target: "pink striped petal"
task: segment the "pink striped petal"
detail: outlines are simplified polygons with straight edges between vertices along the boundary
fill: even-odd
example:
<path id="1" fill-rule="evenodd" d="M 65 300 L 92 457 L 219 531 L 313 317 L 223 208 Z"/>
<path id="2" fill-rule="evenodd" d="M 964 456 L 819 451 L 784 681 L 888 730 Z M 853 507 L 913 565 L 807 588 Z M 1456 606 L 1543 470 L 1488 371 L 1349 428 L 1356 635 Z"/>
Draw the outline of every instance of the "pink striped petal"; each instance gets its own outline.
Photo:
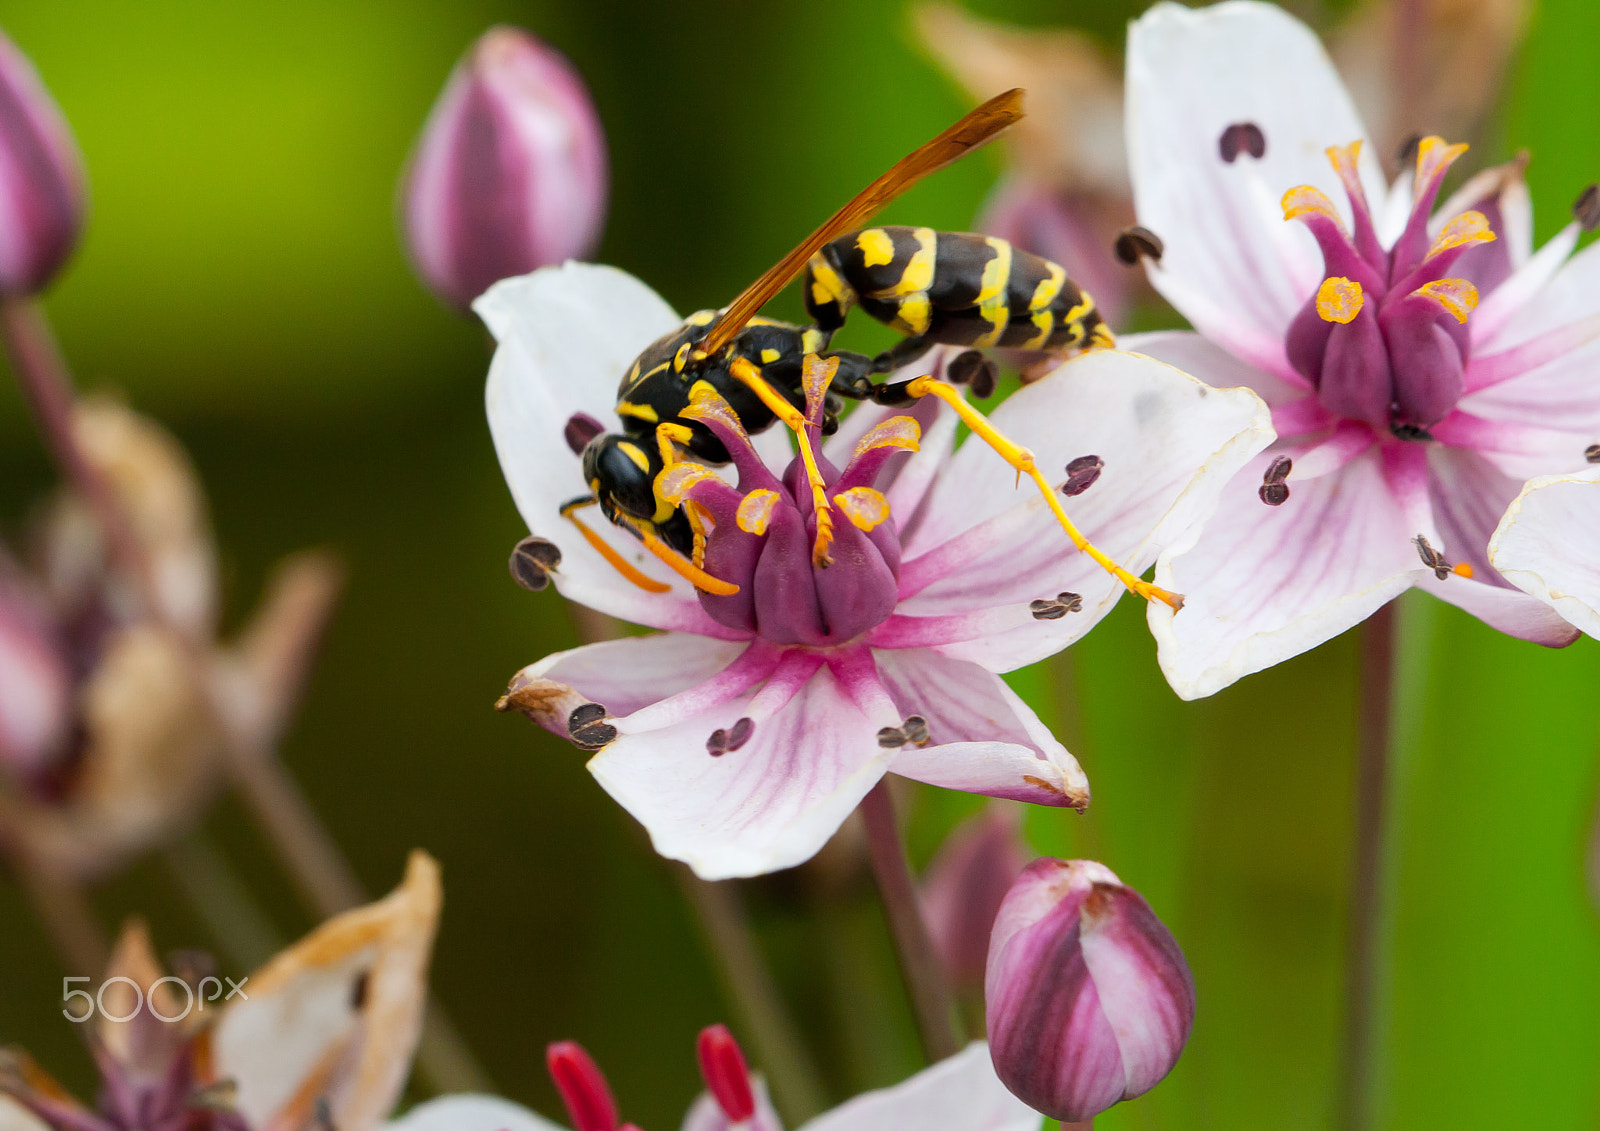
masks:
<path id="1" fill-rule="evenodd" d="M 977 665 L 943 656 L 930 650 L 876 651 L 877 672 L 901 718 L 917 714 L 926 719 L 932 745 L 903 747 L 889 768 L 895 773 L 941 787 L 1040 804 L 1085 808 L 1090 800 L 1089 781 L 1075 758 L 1059 743 L 1033 712 L 999 677 Z"/>
<path id="2" fill-rule="evenodd" d="M 687 862 L 703 878 L 712 880 L 760 874 L 799 864 L 816 853 L 886 770 L 895 753 L 877 745 L 878 729 L 901 724 L 885 698 L 880 706 L 862 705 L 862 685 L 876 682 L 866 648 L 824 656 L 813 651 L 787 650 L 766 681 L 694 714 L 677 713 L 664 725 L 655 726 L 651 708 L 613 721 L 621 734 L 591 760 L 588 767 L 605 790 L 647 828 L 657 853 Z M 714 756 L 707 741 L 716 730 L 730 731 L 744 717 L 754 725 L 742 747 Z"/>
<path id="3" fill-rule="evenodd" d="M 1582 232 L 1576 222 L 1567 225 L 1481 301 L 1468 322 L 1473 352 L 1494 353 L 1582 316 L 1593 306 L 1581 302 L 1582 284 L 1589 282 L 1600 263 L 1593 254 L 1571 256 Z M 1557 278 L 1563 280 L 1559 292 L 1570 301 L 1561 303 L 1559 309 L 1546 309 L 1545 302 Z"/>
<path id="4" fill-rule="evenodd" d="M 716 1099 L 708 1093 L 702 1093 L 691 1106 L 679 1131 L 783 1131 L 783 1124 L 772 1104 L 765 1082 L 758 1074 L 752 1074 L 750 1079 L 751 1087 L 757 1109 L 751 1118 L 737 1124 L 730 1122 L 717 1103 Z"/>
<path id="5" fill-rule="evenodd" d="M 1039 1131 L 1044 1118 L 1012 1095 L 995 1075 L 987 1044 L 975 1041 L 962 1052 L 932 1066 L 894 1087 L 863 1094 L 805 1124 L 800 1131 Z"/>
<path id="6" fill-rule="evenodd" d="M 1507 475 L 1522 480 L 1554 469 L 1567 470 L 1582 466 L 1586 448 L 1600 438 L 1600 419 L 1596 419 L 1593 429 L 1586 428 L 1586 415 L 1600 417 L 1600 405 L 1585 412 L 1583 405 L 1576 405 L 1568 418 L 1540 413 L 1550 423 L 1536 424 L 1515 420 L 1509 409 L 1509 398 L 1502 394 L 1499 405 L 1487 404 L 1485 397 L 1502 393 L 1518 381 L 1461 402 L 1480 412 L 1495 413 L 1491 417 L 1459 408 L 1429 430 L 1442 445 L 1478 454 Z"/>
<path id="7" fill-rule="evenodd" d="M 1175 691 L 1186 700 L 1207 696 L 1243 677 L 1307 650 L 1353 626 L 1411 585 L 1422 564 L 1410 539 L 1417 534 L 1390 492 L 1376 451 L 1369 451 L 1334 473 L 1302 484 L 1289 476 L 1290 497 L 1281 507 L 1262 504 L 1257 493 L 1269 456 L 1262 456 L 1230 483 L 1215 514 L 1193 547 L 1164 554 L 1156 566 L 1155 583 L 1185 593 L 1186 607 L 1176 614 L 1152 601 L 1147 618 L 1158 643 L 1158 661 Z"/>
<path id="8" fill-rule="evenodd" d="M 1508 509 L 1490 541 L 1489 556 L 1505 578 L 1559 612 L 1569 622 L 1590 636 L 1600 638 L 1600 465 L 1572 474 L 1541 477 L 1528 482 Z"/>

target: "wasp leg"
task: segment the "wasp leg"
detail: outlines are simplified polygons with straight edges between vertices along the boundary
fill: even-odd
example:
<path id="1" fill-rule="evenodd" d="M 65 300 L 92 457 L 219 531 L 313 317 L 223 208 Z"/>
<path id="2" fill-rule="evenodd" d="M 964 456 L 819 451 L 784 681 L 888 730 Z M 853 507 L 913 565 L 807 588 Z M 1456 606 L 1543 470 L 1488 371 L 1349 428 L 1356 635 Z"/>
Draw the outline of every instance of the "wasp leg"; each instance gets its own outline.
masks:
<path id="1" fill-rule="evenodd" d="M 1026 475 L 1035 483 L 1059 523 L 1077 548 L 1086 554 L 1134 593 L 1143 598 L 1161 600 L 1177 611 L 1184 605 L 1182 596 L 1163 589 L 1134 576 L 1118 564 L 1081 534 L 1065 512 L 1054 489 L 1036 465 L 1032 452 L 1010 440 L 993 427 L 985 415 L 967 403 L 960 390 L 951 384 L 924 376 L 906 382 L 882 386 L 874 399 L 883 404 L 902 404 L 926 396 L 935 396 L 949 405 L 974 434 L 988 444 L 1021 475 Z"/>
<path id="2" fill-rule="evenodd" d="M 838 360 L 839 365 L 830 385 L 830 391 L 843 397 L 854 400 L 866 400 L 871 398 L 876 385 L 870 378 L 879 371 L 874 368 L 874 360 L 866 355 L 849 351 L 831 351 L 823 356 L 824 360 Z"/>
<path id="3" fill-rule="evenodd" d="M 873 358 L 873 372 L 878 373 L 889 373 L 904 366 L 911 364 L 927 353 L 936 344 L 924 336 L 916 336 L 903 339 L 894 346 Z"/>
<path id="4" fill-rule="evenodd" d="M 746 358 L 736 357 L 730 362 L 729 373 L 754 392 L 775 416 L 794 432 L 812 493 L 817 522 L 817 529 L 812 558 L 814 566 L 821 569 L 832 563 L 827 551 L 832 539 L 832 509 L 810 439 L 807 418 L 761 375 L 761 370 Z M 808 368 L 815 355 L 807 355 Z"/>
<path id="5" fill-rule="evenodd" d="M 650 529 L 650 525 L 630 516 L 622 515 L 624 524 L 635 533 L 649 552 L 698 589 L 711 594 L 725 596 L 736 594 L 740 591 L 740 586 L 714 577 L 664 542 Z"/>
<path id="6" fill-rule="evenodd" d="M 666 422 L 658 425 L 656 431 L 657 442 L 663 465 L 663 474 L 682 460 L 678 450 L 678 445 L 687 446 L 694 436 L 688 427 L 678 423 Z M 685 501 L 682 506 L 693 536 L 692 551 L 692 562 L 698 568 L 703 567 L 707 532 L 703 514 L 698 506 L 691 501 Z M 655 480 L 655 491 L 658 503 L 665 503 L 660 491 L 661 474 Z"/>
<path id="7" fill-rule="evenodd" d="M 590 494 L 570 501 L 560 508 L 560 514 L 574 524 L 586 540 L 606 561 L 629 581 L 648 592 L 661 593 L 670 591 L 670 586 L 655 580 L 640 572 L 576 515 L 576 511 L 596 504 L 598 500 Z"/>

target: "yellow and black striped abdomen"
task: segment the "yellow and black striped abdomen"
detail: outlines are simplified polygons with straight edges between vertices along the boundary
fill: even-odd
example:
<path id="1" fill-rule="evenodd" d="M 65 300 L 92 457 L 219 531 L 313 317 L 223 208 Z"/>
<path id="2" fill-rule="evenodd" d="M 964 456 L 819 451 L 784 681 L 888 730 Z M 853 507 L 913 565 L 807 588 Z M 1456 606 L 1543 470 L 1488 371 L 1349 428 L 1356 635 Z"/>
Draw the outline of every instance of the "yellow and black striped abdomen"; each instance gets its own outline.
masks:
<path id="1" fill-rule="evenodd" d="M 1090 296 L 1075 285 L 1060 266 L 993 237 L 899 226 L 882 226 L 846 235 L 826 245 L 809 263 L 803 283 L 806 308 L 819 327 L 830 332 L 840 327 L 853 304 L 901 333 L 939 343 L 980 347 L 996 346 L 1053 351 L 1111 345 L 1113 341 Z"/>

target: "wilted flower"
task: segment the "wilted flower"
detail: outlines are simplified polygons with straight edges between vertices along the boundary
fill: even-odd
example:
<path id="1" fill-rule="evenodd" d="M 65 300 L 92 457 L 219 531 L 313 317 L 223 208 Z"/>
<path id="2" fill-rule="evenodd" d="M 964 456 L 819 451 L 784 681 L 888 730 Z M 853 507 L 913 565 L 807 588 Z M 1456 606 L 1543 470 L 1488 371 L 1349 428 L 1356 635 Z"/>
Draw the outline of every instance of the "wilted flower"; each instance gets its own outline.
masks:
<path id="1" fill-rule="evenodd" d="M 979 441 L 952 452 L 955 416 L 927 404 L 901 415 L 863 406 L 822 446 L 824 473 L 839 509 L 831 567 L 813 567 L 810 493 L 793 490 L 800 472 L 779 429 L 748 438 L 723 405 L 702 397 L 694 411 L 726 444 L 738 472 L 737 488 L 697 463 L 678 463 L 661 488 L 705 508 L 713 522 L 705 547 L 706 569 L 741 586 L 733 596 L 698 593 L 624 531 L 606 524 L 592 533 L 648 582 L 648 589 L 625 578 L 561 516 L 561 505 L 586 489 L 580 462 L 565 438 L 570 421 L 597 426 L 635 354 L 682 321 L 645 285 L 613 268 L 570 264 L 503 282 L 476 305 L 500 343 L 488 378 L 488 415 L 501 465 L 524 519 L 558 565 L 552 577 L 567 598 L 668 633 L 599 643 L 549 657 L 518 673 L 502 703 L 597 752 L 588 767 L 605 789 L 646 826 L 660 854 L 687 861 L 706 879 L 750 875 L 798 864 L 814 854 L 886 770 L 952 788 L 1053 805 L 1085 806 L 1088 784 L 1077 763 L 997 675 L 1057 652 L 1096 624 L 1123 591 L 1120 583 L 1067 543 L 1040 494 L 1016 492 L 1012 469 Z M 1135 574 L 1209 512 L 1214 487 L 1268 440 L 1260 402 L 1246 391 L 1210 391 L 1169 366 L 1104 349 L 1082 355 L 1010 398 L 993 413 L 994 426 L 1031 449 L 1042 468 L 1099 458 L 1099 481 L 1071 501 L 1080 530 Z M 941 372 L 946 353 L 936 352 L 916 372 Z"/>
<path id="2" fill-rule="evenodd" d="M 1540 477 L 1529 481 L 1504 515 L 1489 545 L 1489 558 L 1506 579 L 1549 604 L 1571 624 L 1592 637 L 1600 638 L 1600 465 L 1571 474 Z M 1600 464 L 1600 447 L 1595 448 L 1594 459 Z"/>
<path id="3" fill-rule="evenodd" d="M 68 126 L 31 62 L 0 32 L 0 155 L 0 293 L 32 294 L 44 289 L 69 257 L 81 233 L 87 203 L 81 157 Z"/>
<path id="4" fill-rule="evenodd" d="M 977 1043 L 891 1088 L 865 1093 L 804 1124 L 799 1131 L 1038 1131 L 1043 1117 L 1020 1103 L 996 1078 L 985 1045 Z M 744 1073 L 744 1058 L 726 1029 L 716 1025 L 702 1034 L 697 1049 L 709 1090 L 695 1101 L 682 1124 L 682 1131 L 783 1131 L 783 1124 L 772 1107 L 761 1077 Z M 423 1103 L 389 1125 L 386 1131 L 563 1131 L 559 1126 L 508 1100 L 483 1095 L 453 1095 Z M 582 1049 L 570 1041 L 552 1047 L 551 1065 L 575 1131 L 625 1131 L 633 1125 L 618 1123 L 617 1108 L 602 1074 Z"/>
<path id="5" fill-rule="evenodd" d="M 1190 604 L 1181 618 L 1150 611 L 1163 669 L 1180 696 L 1199 697 L 1335 636 L 1415 584 L 1510 634 L 1554 646 L 1571 641 L 1573 630 L 1545 606 L 1507 584 L 1487 558 L 1494 525 L 1527 476 L 1572 469 L 1600 434 L 1600 388 L 1590 378 L 1600 299 L 1588 281 L 1594 250 L 1567 261 L 1583 226 L 1599 218 L 1591 191 L 1576 222 L 1533 255 L 1528 199 L 1517 164 L 1480 174 L 1435 210 L 1444 175 L 1463 148 L 1430 136 L 1417 145 L 1413 170 L 1388 191 L 1344 89 L 1313 34 L 1279 8 L 1240 0 L 1197 11 L 1162 3 L 1134 24 L 1128 41 L 1129 143 L 1139 219 L 1165 242 L 1165 254 L 1147 269 L 1156 287 L 1199 329 L 1123 340 L 1218 385 L 1248 384 L 1270 402 L 1279 442 L 1226 488 L 1219 511 L 1195 545 L 1173 545 L 1157 564 L 1156 583 L 1185 592 Z M 1349 202 L 1341 209 L 1329 194 L 1341 189 Z"/>
<path id="6" fill-rule="evenodd" d="M 931 940 L 953 985 L 981 988 L 986 968 L 991 929 L 1002 902 L 1021 871 L 1034 856 L 1022 836 L 1020 811 L 1014 806 L 993 802 L 955 828 L 941 846 L 922 877 L 921 904 Z"/>
<path id="7" fill-rule="evenodd" d="M 987 1029 L 996 1072 L 1009 1089 L 1033 1107 L 1065 1122 L 1081 1121 L 1152 1088 L 1174 1067 L 1192 1029 L 1195 1007 L 1193 979 L 1177 943 L 1143 898 L 1100 863 L 1042 858 L 1029 865 L 1008 894 L 993 928 L 986 979 Z"/>
<path id="8" fill-rule="evenodd" d="M 309 1131 L 332 1127 L 344 1131 L 374 1131 L 399 1097 L 418 1041 L 426 995 L 426 974 L 441 901 L 437 865 L 424 853 L 414 852 L 401 885 L 386 898 L 335 917 L 244 980 L 164 976 L 142 925 L 126 927 L 102 985 L 89 1002 L 69 999 L 69 1011 L 98 1014 L 83 1024 L 103 1083 L 100 1099 L 93 1110 L 78 1103 L 24 1053 L 9 1051 L 0 1063 L 0 1090 L 55 1131 Z"/>
<path id="9" fill-rule="evenodd" d="M 580 75 L 565 57 L 524 30 L 498 25 L 484 34 L 456 67 L 428 119 L 404 179 L 402 208 L 406 236 L 417 271 L 442 300 L 464 309 L 493 282 L 591 253 L 599 240 L 607 198 L 607 158 L 602 127 Z"/>

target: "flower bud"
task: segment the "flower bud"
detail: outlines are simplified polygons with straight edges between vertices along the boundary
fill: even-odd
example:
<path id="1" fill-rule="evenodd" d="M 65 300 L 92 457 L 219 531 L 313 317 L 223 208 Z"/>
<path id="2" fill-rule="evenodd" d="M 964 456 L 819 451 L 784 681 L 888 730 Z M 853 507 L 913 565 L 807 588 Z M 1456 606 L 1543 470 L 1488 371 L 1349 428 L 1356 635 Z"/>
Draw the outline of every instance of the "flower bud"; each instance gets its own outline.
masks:
<path id="1" fill-rule="evenodd" d="M 82 161 L 68 125 L 29 60 L 0 32 L 0 292 L 31 294 L 43 289 L 69 257 L 81 232 L 86 203 Z"/>
<path id="2" fill-rule="evenodd" d="M 0 770 L 24 782 L 36 783 L 65 751 L 72 722 L 72 677 L 64 641 L 40 602 L 4 558 L 0 556 Z"/>
<path id="3" fill-rule="evenodd" d="M 1019 808 L 995 801 L 955 828 L 931 861 L 920 885 L 922 908 L 933 944 L 953 985 L 982 989 L 992 925 L 1007 891 L 1033 855 L 1021 837 Z"/>
<path id="4" fill-rule="evenodd" d="M 1042 858 L 1027 866 L 1003 902 L 991 938 L 986 981 L 988 1038 L 997 1075 L 1015 1095 L 1040 1112 L 1068 1123 L 1088 1119 L 1119 1101 L 1145 1093 L 1175 1065 L 1192 1027 L 1195 1005 L 1193 981 L 1178 944 L 1141 896 L 1099 863 Z"/>
<path id="5" fill-rule="evenodd" d="M 495 281 L 590 254 L 598 243 L 607 197 L 607 158 L 602 127 L 581 77 L 565 57 L 522 30 L 498 25 L 484 34 L 456 67 L 432 111 L 414 151 L 403 183 L 403 222 L 417 272 L 442 300 L 463 309 Z"/>

